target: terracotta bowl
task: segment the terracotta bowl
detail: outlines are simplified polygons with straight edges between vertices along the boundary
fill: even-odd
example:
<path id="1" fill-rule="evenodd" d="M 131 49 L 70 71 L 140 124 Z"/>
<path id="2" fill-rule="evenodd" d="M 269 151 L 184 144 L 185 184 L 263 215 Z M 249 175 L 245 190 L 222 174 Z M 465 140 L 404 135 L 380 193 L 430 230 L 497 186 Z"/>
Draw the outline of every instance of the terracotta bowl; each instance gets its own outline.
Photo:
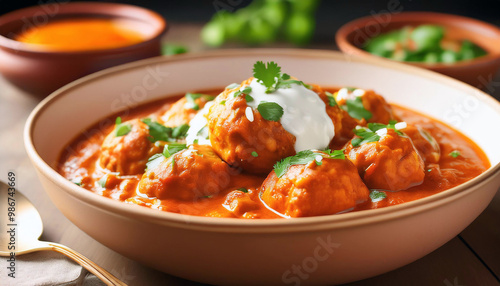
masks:
<path id="1" fill-rule="evenodd" d="M 161 52 L 160 40 L 167 28 L 166 22 L 159 14 L 143 8 L 122 4 L 81 2 L 69 3 L 65 2 L 42 5 L 19 10 L 0 16 L 0 71 L 6 79 L 25 91 L 43 96 L 72 81 L 83 76 L 108 67 L 150 57 L 159 56 Z M 71 17 L 88 17 L 121 18 L 146 38 L 143 42 L 123 47 L 89 51 L 49 51 L 42 46 L 24 43 L 13 40 L 17 35 L 28 29 L 46 24 L 52 20 Z"/>
<path id="2" fill-rule="evenodd" d="M 500 133 L 490 132 L 490 126 L 500 125 L 500 104 L 482 91 L 458 81 L 432 72 L 393 62 L 370 58 L 348 60 L 340 52 L 301 50 L 259 50 L 216 51 L 204 54 L 183 55 L 173 58 L 154 58 L 109 69 L 78 80 L 57 91 L 43 101 L 32 113 L 27 121 L 24 134 L 26 150 L 48 195 L 65 216 L 81 229 L 103 244 L 119 253 L 144 264 L 173 275 L 203 283 L 236 285 L 245 284 L 269 285 L 305 283 L 312 284 L 337 284 L 371 277 L 397 268 L 414 261 L 433 251 L 457 235 L 485 209 L 500 185 L 500 153 L 498 149 Z M 352 86 L 375 89 L 391 102 L 410 107 L 453 125 L 477 142 L 491 161 L 492 167 L 474 179 L 459 186 L 420 200 L 380 209 L 309 218 L 254 220 L 200 217 L 158 211 L 105 198 L 80 187 L 62 177 L 54 168 L 59 155 L 69 142 L 94 123 L 114 113 L 136 105 L 185 92 L 189 90 L 221 88 L 232 82 L 238 82 L 249 77 L 253 65 L 257 60 L 278 62 L 286 72 L 307 82 L 328 86 Z M 454 112 L 453 104 L 461 104 L 467 107 L 467 119 Z M 302 267 L 302 277 L 294 271 L 294 265 Z"/>
<path id="3" fill-rule="evenodd" d="M 365 57 L 378 57 L 360 48 L 369 39 L 389 31 L 398 29 L 407 26 L 416 26 L 424 24 L 432 24 L 439 25 L 445 28 L 447 37 L 451 39 L 463 40 L 467 39 L 480 46 L 488 52 L 488 55 L 468 61 L 464 61 L 453 64 L 433 64 L 406 62 L 407 64 L 435 71 L 455 78 L 480 88 L 484 88 L 494 77 L 500 66 L 500 29 L 493 25 L 474 19 L 455 15 L 426 12 L 405 12 L 394 14 L 382 14 L 362 18 L 349 22 L 341 27 L 337 32 L 335 37 L 337 45 L 341 51 L 349 55 Z"/>

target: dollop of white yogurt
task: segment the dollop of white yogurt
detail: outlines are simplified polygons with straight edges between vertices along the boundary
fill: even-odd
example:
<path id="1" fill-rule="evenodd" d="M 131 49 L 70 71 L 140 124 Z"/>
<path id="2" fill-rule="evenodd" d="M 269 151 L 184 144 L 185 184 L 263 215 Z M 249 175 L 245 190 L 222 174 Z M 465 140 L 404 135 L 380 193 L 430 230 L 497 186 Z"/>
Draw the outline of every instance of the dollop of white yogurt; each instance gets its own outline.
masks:
<path id="1" fill-rule="evenodd" d="M 295 147 L 295 151 L 298 152 L 303 150 L 314 149 L 322 150 L 328 147 L 329 143 L 335 135 L 334 125 L 327 113 L 325 104 L 321 99 L 318 94 L 300 84 L 292 83 L 289 88 L 280 88 L 271 93 L 266 93 L 266 87 L 257 81 L 257 79 L 253 79 L 250 84 L 251 90 L 250 95 L 254 100 L 246 104 L 255 110 L 261 102 L 273 102 L 278 104 L 282 107 L 284 112 L 280 122 L 285 130 L 296 137 Z"/>
<path id="2" fill-rule="evenodd" d="M 208 128 L 208 121 L 206 116 L 208 113 L 210 106 L 212 106 L 214 102 L 210 101 L 200 110 L 190 122 L 189 125 L 190 127 L 187 132 L 186 141 L 187 145 L 193 144 L 197 139 L 197 144 L 202 145 L 212 145 L 209 139 Z"/>

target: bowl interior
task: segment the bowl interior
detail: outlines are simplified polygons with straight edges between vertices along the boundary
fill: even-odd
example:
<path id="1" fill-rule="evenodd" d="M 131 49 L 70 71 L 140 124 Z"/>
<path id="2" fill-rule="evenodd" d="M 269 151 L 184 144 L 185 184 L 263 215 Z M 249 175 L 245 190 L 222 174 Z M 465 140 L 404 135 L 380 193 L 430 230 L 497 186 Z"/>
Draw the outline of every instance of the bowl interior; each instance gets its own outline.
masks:
<path id="1" fill-rule="evenodd" d="M 77 2 L 73 3 L 49 4 L 22 9 L 3 15 L 0 19 L 0 39 L 8 46 L 13 44 L 17 44 L 16 48 L 20 48 L 21 44 L 33 48 L 37 48 L 37 45 L 31 45 L 14 41 L 18 36 L 27 30 L 45 25 L 50 22 L 59 20 L 81 18 L 94 18 L 111 19 L 115 20 L 118 25 L 136 32 L 142 35 L 146 41 L 158 36 L 165 31 L 166 24 L 162 17 L 156 13 L 143 8 L 124 4 L 104 3 Z"/>
<path id="2" fill-rule="evenodd" d="M 486 153 L 493 167 L 500 162 L 500 153 L 498 149 L 500 133 L 491 131 L 492 127 L 500 123 L 500 104 L 489 96 L 479 90 L 457 81 L 431 72 L 381 60 L 360 60 L 345 56 L 336 52 L 284 50 L 256 50 L 252 51 L 233 51 L 215 52 L 202 55 L 181 56 L 170 59 L 160 57 L 109 69 L 76 81 L 57 92 L 34 111 L 35 117 L 28 133 L 39 156 L 54 169 L 59 155 L 69 142 L 99 120 L 109 115 L 156 99 L 202 89 L 221 88 L 233 82 L 240 82 L 252 75 L 252 67 L 256 60 L 275 61 L 282 66 L 282 70 L 304 81 L 325 86 L 354 86 L 366 89 L 373 89 L 384 96 L 389 102 L 408 107 L 436 118 L 458 129 L 475 141 Z"/>

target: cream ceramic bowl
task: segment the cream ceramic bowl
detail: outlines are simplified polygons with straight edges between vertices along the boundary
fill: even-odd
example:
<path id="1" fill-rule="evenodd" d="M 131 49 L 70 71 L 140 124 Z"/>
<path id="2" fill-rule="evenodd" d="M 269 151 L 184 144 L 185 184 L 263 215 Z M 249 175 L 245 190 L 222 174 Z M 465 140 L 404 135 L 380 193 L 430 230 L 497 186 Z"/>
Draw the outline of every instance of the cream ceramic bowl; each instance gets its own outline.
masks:
<path id="1" fill-rule="evenodd" d="M 25 143 L 28 154 L 48 195 L 65 216 L 81 229 L 100 242 L 121 254 L 157 269 L 186 279 L 213 284 L 246 284 L 285 285 L 342 283 L 371 277 L 400 267 L 418 259 L 438 248 L 458 234 L 485 209 L 500 185 L 500 154 L 497 143 L 500 139 L 499 132 L 488 132 L 489 126 L 500 125 L 500 104 L 481 91 L 458 81 L 429 71 L 383 60 L 347 58 L 340 53 L 328 51 L 285 50 L 236 50 L 187 55 L 170 58 L 155 58 L 113 68 L 86 77 L 70 84 L 52 94 L 37 107 L 28 119 L 25 130 Z M 119 202 L 94 194 L 66 180 L 55 171 L 56 161 L 60 153 L 71 140 L 97 121 L 111 114 L 135 105 L 193 90 L 219 88 L 233 82 L 239 82 L 251 76 L 252 65 L 258 60 L 278 62 L 286 72 L 302 80 L 328 86 L 354 86 L 374 89 L 392 102 L 418 110 L 457 127 L 480 145 L 491 160 L 492 167 L 476 178 L 460 186 L 423 199 L 387 208 L 335 215 L 294 219 L 250 220 L 197 217 L 159 211 Z M 461 106 L 462 113 L 455 112 L 454 106 Z"/>

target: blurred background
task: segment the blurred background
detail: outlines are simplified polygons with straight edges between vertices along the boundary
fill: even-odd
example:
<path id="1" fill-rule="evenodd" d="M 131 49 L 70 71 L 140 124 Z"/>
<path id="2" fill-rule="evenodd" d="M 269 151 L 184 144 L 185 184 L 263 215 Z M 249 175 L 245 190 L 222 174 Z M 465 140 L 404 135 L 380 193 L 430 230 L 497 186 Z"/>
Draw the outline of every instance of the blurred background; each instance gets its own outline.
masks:
<path id="1" fill-rule="evenodd" d="M 319 48 L 334 48 L 334 32 L 343 24 L 349 21 L 360 17 L 388 11 L 392 6 L 405 11 L 430 11 L 450 13 L 479 19 L 500 26 L 500 0 L 447 0 L 443 1 L 427 0 L 354 0 L 318 1 L 300 0 L 295 2 L 313 3 L 312 13 L 303 12 L 309 8 L 299 7 L 297 9 L 299 14 L 307 14 L 304 18 L 295 19 L 299 30 L 309 21 L 314 24 L 310 31 L 298 31 L 304 33 L 305 37 L 294 39 L 288 39 L 282 30 L 276 35 L 266 35 L 258 34 L 257 38 L 275 37 L 272 41 L 264 41 L 260 46 L 276 45 L 281 46 L 293 46 L 298 44 L 304 47 Z M 210 21 L 217 11 L 234 12 L 249 5 L 253 1 L 247 0 L 212 0 L 208 1 L 196 0 L 173 0 L 168 1 L 154 0 L 144 0 L 140 1 L 128 0 L 126 1 L 98 1 L 102 2 L 115 2 L 131 4 L 149 8 L 163 15 L 171 25 L 171 32 L 176 34 L 175 23 L 192 24 L 192 29 L 183 29 L 182 31 L 185 35 L 174 34 L 175 42 L 182 45 L 182 38 L 191 39 L 189 50 L 194 51 L 208 47 L 206 43 L 199 42 L 199 46 L 191 44 L 193 39 L 200 36 L 202 25 Z M 0 0 L 0 15 L 21 8 L 41 4 L 68 2 L 66 0 L 34 0 L 14 1 Z M 252 42 L 252 36 L 247 36 L 247 42 L 235 41 L 239 45 L 256 45 L 255 41 Z M 219 46 L 224 39 L 220 39 L 219 34 L 210 34 L 216 41 L 211 46 Z M 257 32 L 267 30 L 261 28 L 270 23 L 253 23 Z M 206 33 L 217 33 L 217 29 L 215 28 Z M 244 34 L 249 34 L 248 30 L 244 30 Z M 288 11 L 288 15 L 295 11 Z"/>

